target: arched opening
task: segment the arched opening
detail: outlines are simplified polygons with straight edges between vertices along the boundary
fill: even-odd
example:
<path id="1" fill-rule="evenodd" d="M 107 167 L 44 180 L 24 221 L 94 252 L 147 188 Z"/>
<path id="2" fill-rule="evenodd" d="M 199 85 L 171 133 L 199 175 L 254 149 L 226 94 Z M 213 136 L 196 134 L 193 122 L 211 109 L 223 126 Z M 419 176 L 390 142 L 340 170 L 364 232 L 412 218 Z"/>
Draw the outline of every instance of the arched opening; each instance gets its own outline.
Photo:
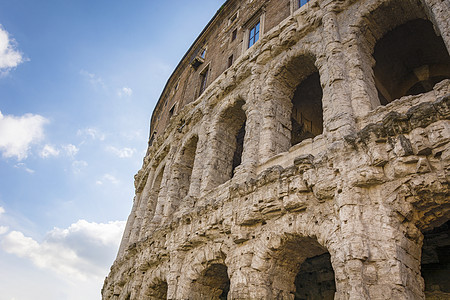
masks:
<path id="1" fill-rule="evenodd" d="M 375 85 L 377 90 L 380 103 L 384 105 L 403 96 L 424 93 L 432 90 L 434 85 L 444 79 L 450 78 L 450 56 L 441 37 L 437 35 L 434 30 L 433 25 L 430 21 L 422 19 L 415 19 L 398 26 L 384 35 L 375 45 L 373 55 L 375 62 L 373 69 Z"/>
<path id="2" fill-rule="evenodd" d="M 165 168 L 165 166 L 163 166 L 158 173 L 158 174 L 154 180 L 151 191 L 149 196 L 149 200 L 147 205 L 146 218 L 148 220 L 152 218 L 155 213 L 158 197 L 160 193 L 163 176 Z"/>
<path id="3" fill-rule="evenodd" d="M 424 237 L 421 262 L 421 271 L 425 284 L 425 293 L 426 299 L 450 299 L 450 221 L 448 221 L 439 227 L 438 227 L 423 233 Z"/>
<path id="4" fill-rule="evenodd" d="M 181 200 L 188 195 L 194 163 L 198 140 L 198 136 L 193 136 L 185 145 L 181 151 L 180 156 L 179 163 L 177 167 L 178 169 L 178 184 L 179 200 Z"/>
<path id="5" fill-rule="evenodd" d="M 191 291 L 192 299 L 203 299 L 222 300 L 226 300 L 230 289 L 230 280 L 227 271 L 227 267 L 223 264 L 218 263 L 214 264 L 211 264 L 201 275 L 194 283 Z"/>
<path id="6" fill-rule="evenodd" d="M 334 272 L 332 267 L 329 252 L 306 259 L 300 266 L 300 268 L 295 278 L 295 300 L 313 300 L 317 299 L 326 300 L 332 300 L 336 291 L 335 279 Z"/>
<path id="7" fill-rule="evenodd" d="M 315 239 L 297 236 L 289 239 L 275 252 L 273 256 L 276 260 L 271 273 L 273 278 L 272 288 L 273 292 L 273 297 L 282 298 L 290 298 L 293 294 L 295 299 L 300 300 L 333 299 L 336 291 L 335 276 L 331 263 L 331 257 L 327 249 L 321 246 Z"/>
<path id="8" fill-rule="evenodd" d="M 245 131 L 245 127 L 246 123 L 245 120 L 241 127 L 238 131 L 236 135 L 236 146 L 233 155 L 232 169 L 230 177 L 231 176 L 232 177 L 237 166 L 238 167 L 241 163 L 244 143 Z"/>
<path id="9" fill-rule="evenodd" d="M 292 128 L 291 131 L 291 146 L 295 145 L 308 138 L 313 138 L 323 132 L 322 87 L 321 88 L 319 72 L 312 66 L 313 73 L 306 76 L 297 87 L 294 93 L 292 100 L 293 108 L 292 106 L 291 121 Z"/>
<path id="10" fill-rule="evenodd" d="M 213 187 L 217 186 L 232 178 L 236 169 L 240 165 L 244 146 L 245 129 L 246 121 L 246 115 L 243 109 L 244 101 L 238 100 L 225 110 L 219 117 L 216 133 L 213 139 L 212 150 L 214 175 L 211 178 Z"/>

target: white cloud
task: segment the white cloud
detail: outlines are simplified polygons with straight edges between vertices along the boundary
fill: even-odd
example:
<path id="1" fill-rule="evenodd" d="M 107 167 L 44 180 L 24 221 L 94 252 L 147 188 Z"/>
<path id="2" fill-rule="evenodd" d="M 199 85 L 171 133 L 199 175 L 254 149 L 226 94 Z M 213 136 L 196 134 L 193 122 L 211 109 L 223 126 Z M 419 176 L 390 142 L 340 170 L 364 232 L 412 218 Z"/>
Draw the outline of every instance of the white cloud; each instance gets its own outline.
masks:
<path id="1" fill-rule="evenodd" d="M 5 214 L 5 209 L 4 208 L 0 206 L 0 214 L 1 216 L 4 212 Z"/>
<path id="2" fill-rule="evenodd" d="M 1 244 L 4 251 L 29 260 L 39 268 L 52 270 L 58 274 L 77 279 L 88 279 L 93 278 L 98 279 L 103 277 L 108 273 L 108 268 L 115 256 L 125 225 L 125 221 L 120 221 L 110 222 L 106 224 L 102 223 L 88 222 L 84 220 L 80 220 L 65 229 L 55 228 L 47 234 L 44 240 L 40 243 L 18 231 L 13 231 L 3 237 Z"/>
<path id="3" fill-rule="evenodd" d="M 20 117 L 9 115 L 3 116 L 0 110 L 0 149 L 4 158 L 16 157 L 19 161 L 27 158 L 31 144 L 37 143 L 44 138 L 44 125 L 49 121 L 40 115 L 26 114 Z"/>
<path id="4" fill-rule="evenodd" d="M 31 174 L 35 173 L 35 171 L 27 167 L 25 163 L 19 163 L 17 164 L 13 167 L 20 169 L 22 169 Z"/>
<path id="5" fill-rule="evenodd" d="M 106 89 L 106 85 L 104 83 L 102 78 L 93 73 L 91 73 L 85 70 L 80 70 L 80 74 L 86 78 L 87 78 L 91 85 L 92 85 L 96 88 L 101 88 Z"/>
<path id="6" fill-rule="evenodd" d="M 96 183 L 97 185 L 101 185 L 105 183 L 106 181 L 111 183 L 115 185 L 119 184 L 120 182 L 116 177 L 110 174 L 104 174 L 101 179 L 97 180 Z"/>
<path id="7" fill-rule="evenodd" d="M 120 158 L 129 158 L 133 156 L 133 155 L 136 151 L 136 149 L 127 147 L 120 149 L 117 148 L 112 146 L 108 146 L 107 149 L 107 150 L 111 152 Z"/>
<path id="8" fill-rule="evenodd" d="M 82 172 L 82 170 L 88 166 L 88 163 L 85 161 L 81 160 L 79 161 L 73 161 L 72 164 L 73 172 L 76 174 L 78 174 Z"/>
<path id="9" fill-rule="evenodd" d="M 50 157 L 51 156 L 58 156 L 60 153 L 60 151 L 52 146 L 47 144 L 46 144 L 42 150 L 41 149 L 40 155 L 41 157 L 46 158 Z"/>
<path id="10" fill-rule="evenodd" d="M 14 68 L 24 61 L 24 59 L 21 52 L 16 49 L 16 44 L 17 44 L 15 40 L 9 37 L 9 33 L 0 25 L 0 74 L 7 74 L 10 70 Z"/>
<path id="11" fill-rule="evenodd" d="M 62 146 L 63 150 L 65 151 L 66 155 L 73 158 L 78 152 L 80 150 L 75 145 L 71 144 L 67 144 L 67 145 Z"/>
<path id="12" fill-rule="evenodd" d="M 2 235 L 6 233 L 7 231 L 8 233 L 9 227 L 5 226 L 4 226 L 0 226 L 0 235 Z"/>
<path id="13" fill-rule="evenodd" d="M 123 87 L 122 89 L 118 91 L 118 96 L 121 97 L 131 97 L 133 93 L 133 90 L 131 88 L 127 87 Z"/>
<path id="14" fill-rule="evenodd" d="M 93 128 L 85 128 L 85 129 L 77 131 L 77 135 L 80 136 L 84 137 L 88 137 L 94 140 L 98 140 L 102 141 L 105 139 L 105 135 L 97 129 Z"/>

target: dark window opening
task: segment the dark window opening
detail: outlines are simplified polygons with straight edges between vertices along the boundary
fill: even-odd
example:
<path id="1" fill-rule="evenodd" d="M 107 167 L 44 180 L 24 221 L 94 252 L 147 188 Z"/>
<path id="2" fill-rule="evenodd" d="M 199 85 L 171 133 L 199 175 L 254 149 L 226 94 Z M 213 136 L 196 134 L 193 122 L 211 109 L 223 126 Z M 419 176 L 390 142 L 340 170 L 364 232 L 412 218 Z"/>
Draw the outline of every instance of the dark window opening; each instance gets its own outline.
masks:
<path id="1" fill-rule="evenodd" d="M 228 59 L 228 68 L 232 66 L 231 65 L 233 64 L 233 55 L 231 55 Z"/>
<path id="2" fill-rule="evenodd" d="M 169 111 L 169 116 L 168 114 L 169 119 L 172 118 L 173 114 L 174 116 L 175 105 L 173 105 L 171 109 Z"/>
<path id="3" fill-rule="evenodd" d="M 422 250 L 421 267 L 421 271 L 425 284 L 425 297 L 428 299 L 447 299 L 450 295 L 450 220 L 443 224 L 443 225 L 432 230 L 424 233 L 424 238 Z"/>
<path id="4" fill-rule="evenodd" d="M 236 168 L 237 167 L 241 164 L 243 149 L 244 144 L 245 128 L 246 122 L 244 122 L 244 123 L 239 130 L 236 136 L 236 148 L 233 155 L 233 162 L 232 166 L 231 177 L 232 177 Z"/>
<path id="5" fill-rule="evenodd" d="M 228 20 L 230 21 L 229 24 L 230 24 L 236 20 L 237 18 L 237 13 L 236 13 Z"/>
<path id="6" fill-rule="evenodd" d="M 253 45 L 259 40 L 260 28 L 260 22 L 259 22 L 253 26 L 249 31 L 249 37 L 248 48 L 249 48 Z"/>
<path id="7" fill-rule="evenodd" d="M 205 70 L 205 71 L 200 74 L 200 85 L 199 96 L 203 93 L 207 86 L 208 69 Z"/>
<path id="8" fill-rule="evenodd" d="M 376 62 L 373 69 L 374 75 L 374 79 L 381 105 L 385 105 L 394 100 L 407 95 L 416 95 L 422 93 L 431 91 L 434 85 L 444 79 L 450 78 L 450 57 L 443 41 L 441 37 L 436 34 L 430 21 L 421 19 L 416 19 L 399 26 L 384 35 L 375 45 L 373 56 Z"/>
<path id="9" fill-rule="evenodd" d="M 237 29 L 233 30 L 231 38 L 231 41 L 234 41 L 236 39 L 237 35 Z"/>
<path id="10" fill-rule="evenodd" d="M 179 199 L 181 200 L 188 195 L 191 182 L 191 177 L 194 165 L 198 140 L 198 136 L 194 136 L 194 137 L 190 139 L 182 150 L 180 160 L 178 166 L 178 181 L 179 179 L 178 185 Z"/>
<path id="11" fill-rule="evenodd" d="M 328 300 L 333 300 L 336 291 L 335 276 L 331 263 L 330 255 L 327 251 L 327 253 L 306 259 L 301 265 L 298 273 L 295 278 L 295 284 L 296 290 L 294 300 L 313 300 L 317 299 Z"/>
<path id="12" fill-rule="evenodd" d="M 293 108 L 292 107 L 291 122 L 292 126 L 291 133 L 291 146 L 295 145 L 308 138 L 312 138 L 323 133 L 323 128 L 322 89 L 320 82 L 320 77 L 318 72 L 314 72 L 314 73 L 305 78 L 297 87 L 292 100 Z"/>

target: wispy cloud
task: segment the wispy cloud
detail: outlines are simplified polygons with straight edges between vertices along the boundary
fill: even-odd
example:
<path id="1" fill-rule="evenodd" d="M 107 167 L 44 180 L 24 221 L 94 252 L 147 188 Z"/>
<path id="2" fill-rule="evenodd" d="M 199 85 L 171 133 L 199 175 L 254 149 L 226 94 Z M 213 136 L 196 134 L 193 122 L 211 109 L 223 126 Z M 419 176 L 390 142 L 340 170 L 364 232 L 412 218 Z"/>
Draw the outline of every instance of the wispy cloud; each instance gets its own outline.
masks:
<path id="1" fill-rule="evenodd" d="M 117 93 L 119 97 L 131 97 L 133 93 L 133 90 L 131 88 L 124 86 L 126 87 L 121 88 L 118 92 L 119 93 Z"/>
<path id="2" fill-rule="evenodd" d="M 35 173 L 35 171 L 27 167 L 25 163 L 18 163 L 13 167 L 20 169 L 22 169 L 31 174 Z"/>
<path id="3" fill-rule="evenodd" d="M 0 216 L 5 213 L 5 209 L 4 208 L 0 206 Z"/>
<path id="4" fill-rule="evenodd" d="M 85 70 L 80 70 L 80 74 L 88 80 L 93 87 L 98 88 L 106 89 L 106 86 L 102 78 L 99 76 L 93 73 L 91 73 Z"/>
<path id="5" fill-rule="evenodd" d="M 0 110 L 0 149 L 4 158 L 16 157 L 19 161 L 27 158 L 29 151 L 31 145 L 42 140 L 44 136 L 44 125 L 49 122 L 47 119 L 39 115 L 27 114 L 20 116 L 7 115 L 3 116 Z"/>
<path id="6" fill-rule="evenodd" d="M 101 179 L 97 180 L 96 183 L 98 185 L 102 185 L 106 182 L 112 183 L 112 184 L 116 185 L 120 183 L 120 182 L 116 177 L 111 174 L 110 174 L 106 173 L 108 174 L 103 175 Z"/>
<path id="7" fill-rule="evenodd" d="M 117 250 L 125 225 L 125 221 L 119 221 L 104 223 L 87 222 L 86 220 L 80 220 L 65 229 L 55 228 L 48 233 L 43 241 L 39 242 L 30 237 L 25 236 L 22 232 L 16 231 L 12 231 L 4 237 L 1 242 L 1 246 L 6 252 L 29 260 L 39 268 L 52 270 L 58 274 L 77 279 L 102 278 L 107 272 L 109 265 Z"/>
<path id="8" fill-rule="evenodd" d="M 43 158 L 47 158 L 51 156 L 58 156 L 60 153 L 60 151 L 53 146 L 46 144 L 43 148 L 40 153 L 40 156 Z"/>
<path id="9" fill-rule="evenodd" d="M 77 135 L 82 137 L 94 139 L 92 140 L 98 140 L 102 141 L 105 140 L 105 134 L 95 128 L 86 128 L 84 129 L 80 129 L 77 131 Z"/>
<path id="10" fill-rule="evenodd" d="M 68 145 L 63 145 L 62 148 L 65 151 L 66 155 L 72 158 L 74 158 L 77 153 L 78 153 L 79 149 L 79 148 L 72 144 L 66 144 Z"/>
<path id="11" fill-rule="evenodd" d="M 136 149 L 127 147 L 120 149 L 112 146 L 108 146 L 106 149 L 110 152 L 114 154 L 120 158 L 129 158 L 133 156 L 133 155 L 136 151 Z"/>
<path id="12" fill-rule="evenodd" d="M 17 48 L 17 44 L 14 39 L 10 38 L 9 33 L 0 25 L 0 75 L 6 75 L 9 71 L 25 61 L 21 52 Z"/>
<path id="13" fill-rule="evenodd" d="M 89 164 L 85 161 L 81 160 L 77 160 L 72 162 L 72 169 L 74 174 L 78 174 L 82 172 L 88 165 Z"/>

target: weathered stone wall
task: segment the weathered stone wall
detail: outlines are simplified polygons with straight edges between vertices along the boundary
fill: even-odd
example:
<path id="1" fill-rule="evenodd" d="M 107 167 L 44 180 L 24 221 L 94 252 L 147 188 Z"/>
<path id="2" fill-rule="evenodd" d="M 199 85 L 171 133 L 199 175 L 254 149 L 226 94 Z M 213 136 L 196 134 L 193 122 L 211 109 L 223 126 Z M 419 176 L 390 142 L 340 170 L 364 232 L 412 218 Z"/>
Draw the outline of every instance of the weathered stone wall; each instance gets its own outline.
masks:
<path id="1" fill-rule="evenodd" d="M 450 85 L 447 58 L 450 47 L 450 2 L 446 0 L 355 0 L 347 1 L 313 0 L 299 9 L 291 2 L 291 14 L 263 34 L 258 42 L 239 56 L 232 66 L 218 76 L 196 100 L 186 105 L 171 118 L 165 131 L 157 137 L 149 148 L 142 168 L 135 177 L 136 195 L 118 255 L 104 284 L 103 299 L 423 299 L 446 299 L 450 296 L 448 270 L 450 204 L 449 193 L 450 147 Z M 410 84 L 433 85 L 424 92 L 405 96 L 380 106 L 384 87 L 374 71 L 377 62 L 373 55 L 378 42 L 389 32 L 418 18 L 432 23 L 438 40 L 447 49 L 438 73 L 425 77 L 416 72 L 416 81 Z M 293 145 L 291 140 L 293 99 L 297 86 L 316 71 L 319 75 L 322 92 L 323 133 Z M 244 124 L 245 131 L 240 165 L 233 170 L 233 157 L 241 141 L 236 136 Z M 231 7 L 260 6 L 264 1 L 227 1 Z M 431 63 L 425 57 L 420 63 Z"/>

